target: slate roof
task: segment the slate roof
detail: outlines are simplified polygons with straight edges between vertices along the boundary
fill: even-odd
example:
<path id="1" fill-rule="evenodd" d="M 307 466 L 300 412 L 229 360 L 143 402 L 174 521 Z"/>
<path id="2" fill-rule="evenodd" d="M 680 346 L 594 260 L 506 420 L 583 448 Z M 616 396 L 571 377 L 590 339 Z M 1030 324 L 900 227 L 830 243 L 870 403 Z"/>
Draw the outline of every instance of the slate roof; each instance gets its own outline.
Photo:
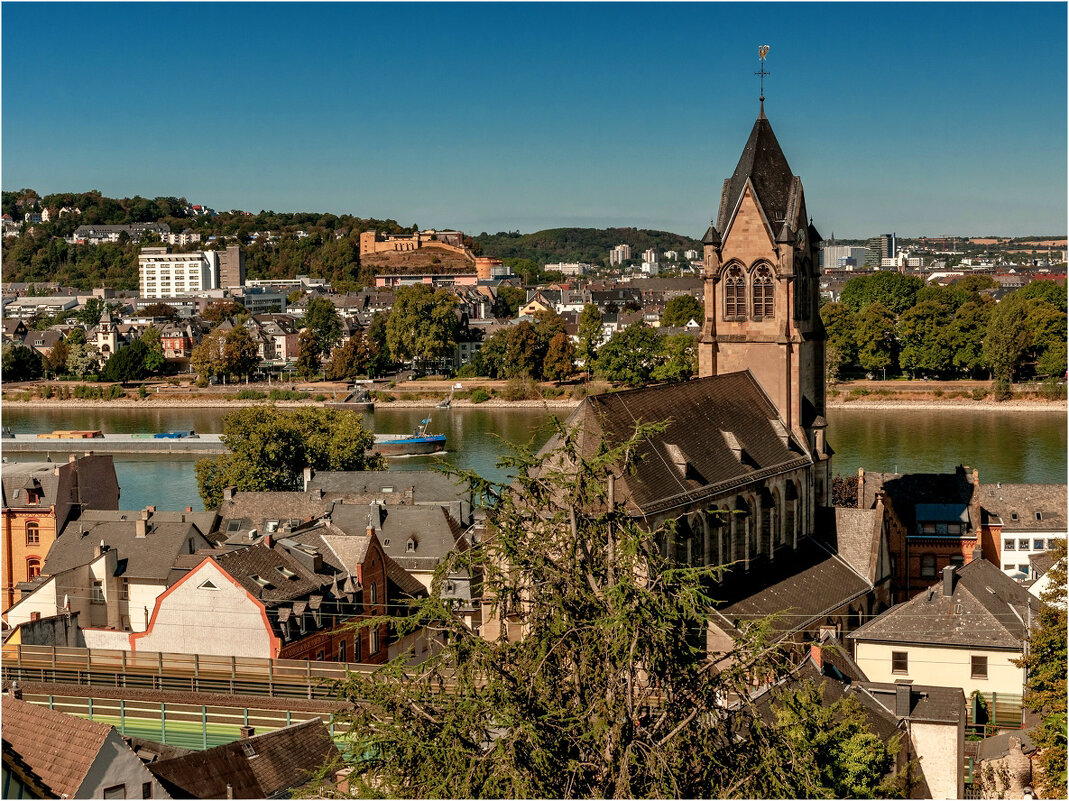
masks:
<path id="1" fill-rule="evenodd" d="M 985 559 L 978 559 L 956 569 L 953 591 L 949 598 L 943 595 L 942 581 L 909 601 L 895 606 L 846 635 L 854 641 L 966 646 L 999 649 L 1020 650 L 1027 631 L 1026 621 L 1037 612 L 1039 602 L 1026 589 Z"/>
<path id="2" fill-rule="evenodd" d="M 349 534 L 362 534 L 368 526 L 368 515 L 386 555 L 407 571 L 432 572 L 450 552 L 457 548 L 466 547 L 462 529 L 443 507 L 434 505 L 399 506 L 336 504 L 331 514 L 331 520 L 334 526 Z M 409 540 L 413 540 L 414 550 L 409 550 Z"/>
<path id="3" fill-rule="evenodd" d="M 470 501 L 471 495 L 469 487 L 451 477 L 432 470 L 388 470 L 384 471 L 352 471 L 336 472 L 332 471 L 314 472 L 307 486 L 308 490 L 322 490 L 324 497 L 355 496 L 380 499 L 389 502 L 403 499 L 406 491 L 412 489 L 412 502 L 438 502 L 445 503 L 461 499 Z"/>
<path id="4" fill-rule="evenodd" d="M 59 477 L 55 475 L 55 470 L 61 464 L 53 462 L 4 462 L 0 471 L 3 493 L 3 508 L 26 508 L 26 488 L 31 485 L 44 494 L 38 504 L 30 508 L 42 508 L 46 510 L 57 502 L 57 493 L 59 485 Z"/>
<path id="5" fill-rule="evenodd" d="M 1023 754 L 1030 754 L 1038 750 L 1026 731 L 1006 731 L 986 738 L 980 741 L 978 752 L 978 758 L 983 761 L 1000 759 L 1006 756 L 1010 751 L 1010 738 L 1016 738 L 1020 740 Z"/>
<path id="6" fill-rule="evenodd" d="M 789 552 L 756 571 L 751 563 L 750 572 L 725 584 L 724 590 L 737 598 L 718 608 L 713 617 L 728 626 L 727 632 L 746 622 L 754 622 L 775 614 L 780 615 L 772 622 L 772 629 L 781 637 L 799 629 L 872 589 L 871 583 L 859 574 L 844 560 L 814 540 L 804 539 L 795 552 Z"/>
<path id="7" fill-rule="evenodd" d="M 326 577 L 318 576 L 287 553 L 286 549 L 278 545 L 269 548 L 262 539 L 258 544 L 247 547 L 224 551 L 211 554 L 216 564 L 233 578 L 254 597 L 267 604 L 290 601 L 323 591 Z M 259 576 L 268 582 L 268 586 L 263 586 L 255 580 L 253 576 Z M 293 573 L 293 577 L 288 577 L 281 572 L 280 568 Z"/>
<path id="8" fill-rule="evenodd" d="M 226 533 L 256 529 L 263 533 L 269 520 L 279 521 L 279 525 L 293 519 L 303 522 L 321 515 L 330 510 L 332 502 L 313 493 L 295 492 L 234 492 L 231 500 L 224 500 L 218 510 L 218 531 Z M 232 523 L 236 523 L 237 528 L 232 529 Z"/>
<path id="9" fill-rule="evenodd" d="M 226 798 L 229 784 L 234 798 L 272 798 L 305 784 L 321 766 L 340 757 L 327 728 L 319 717 L 311 721 L 229 743 L 203 751 L 150 764 L 149 768 L 174 798 Z"/>
<path id="10" fill-rule="evenodd" d="M 42 569 L 43 574 L 52 575 L 91 562 L 94 557 L 94 549 L 102 540 L 109 547 L 118 551 L 120 574 L 129 578 L 150 579 L 164 581 L 168 579 L 175 559 L 180 553 L 188 552 L 188 542 L 192 537 L 195 549 L 206 544 L 193 522 L 158 523 L 154 518 L 149 518 L 146 537 L 136 538 L 136 522 L 140 512 L 130 512 L 128 520 L 80 520 L 69 523 L 50 548 Z"/>
<path id="11" fill-rule="evenodd" d="M 956 724 L 966 715 L 965 697 L 962 688 L 925 685 L 911 685 L 909 718 L 914 721 L 937 723 Z M 897 719 L 896 708 L 897 684 L 864 682 L 857 685 L 862 694 L 866 695 Z"/>
<path id="12" fill-rule="evenodd" d="M 986 516 L 1002 522 L 1004 530 L 1021 531 L 1047 531 L 1066 532 L 1069 528 L 1067 521 L 1067 484 L 981 484 L 980 502 Z"/>
<path id="13" fill-rule="evenodd" d="M 1039 553 L 1035 553 L 1031 555 L 1029 560 L 1031 565 L 1031 577 L 1038 579 L 1054 566 L 1055 562 L 1053 555 L 1050 551 L 1044 551 Z"/>
<path id="14" fill-rule="evenodd" d="M 875 583 L 883 521 L 883 509 L 857 509 L 840 507 L 828 508 L 817 509 L 818 530 L 826 543 L 856 571 L 871 583 Z"/>
<path id="15" fill-rule="evenodd" d="M 963 504 L 967 506 L 973 501 L 974 487 L 968 468 L 959 465 L 953 473 L 919 473 L 903 474 L 865 472 L 860 504 L 862 508 L 874 508 L 878 494 L 881 490 L 890 502 L 894 512 L 911 535 L 916 532 L 916 505 L 921 504 Z M 969 522 L 974 532 L 981 524 L 980 519 L 973 519 L 971 508 Z"/>
<path id="16" fill-rule="evenodd" d="M 771 226 L 773 238 L 777 236 L 788 219 L 791 202 L 801 190 L 800 181 L 794 176 L 768 120 L 763 113 L 755 122 L 732 177 L 724 181 L 716 227 L 721 236 L 725 233 L 742 196 L 748 179 L 752 182 L 758 202 Z"/>
<path id="17" fill-rule="evenodd" d="M 2 738 L 22 756 L 26 763 L 45 784 L 61 797 L 74 797 L 96 760 L 113 727 L 59 712 L 5 695 L 0 703 L 2 716 Z"/>
<path id="18" fill-rule="evenodd" d="M 570 430 L 578 429 L 579 449 L 586 455 L 594 455 L 603 442 L 621 444 L 633 435 L 637 423 L 668 422 L 665 431 L 648 437 L 637 449 L 638 462 L 634 471 L 617 479 L 617 497 L 632 514 L 643 515 L 675 508 L 813 462 L 798 441 L 783 428 L 777 410 L 748 370 L 668 385 L 589 396 L 571 414 L 564 425 Z M 541 450 L 544 455 L 559 445 L 560 435 L 554 435 Z M 732 451 L 732 440 L 742 447 L 741 459 Z"/>

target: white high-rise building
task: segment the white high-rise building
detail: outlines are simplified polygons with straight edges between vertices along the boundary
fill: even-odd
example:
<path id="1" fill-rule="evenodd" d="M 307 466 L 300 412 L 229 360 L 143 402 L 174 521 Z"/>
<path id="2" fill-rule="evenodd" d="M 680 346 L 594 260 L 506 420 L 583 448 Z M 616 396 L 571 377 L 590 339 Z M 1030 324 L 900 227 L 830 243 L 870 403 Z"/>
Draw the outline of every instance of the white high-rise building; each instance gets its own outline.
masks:
<path id="1" fill-rule="evenodd" d="M 822 258 L 822 270 L 852 269 L 856 267 L 862 267 L 865 263 L 868 252 L 866 247 L 846 245 L 829 245 L 821 248 Z M 854 259 L 854 264 L 848 264 L 847 259 Z"/>
<path id="2" fill-rule="evenodd" d="M 171 253 L 169 247 L 148 247 L 142 249 L 139 256 L 139 291 L 142 298 L 172 298 L 205 290 L 217 288 L 218 263 L 214 252 Z"/>
<path id="3" fill-rule="evenodd" d="M 610 250 L 610 265 L 620 265 L 631 259 L 631 249 L 629 244 L 619 244 Z"/>
<path id="4" fill-rule="evenodd" d="M 684 258 L 689 261 L 693 261 L 699 259 L 699 252 L 695 250 L 688 250 L 684 252 Z"/>
<path id="5" fill-rule="evenodd" d="M 650 248 L 643 252 L 643 263 L 649 263 L 654 264 L 658 263 L 658 255 L 656 249 Z"/>

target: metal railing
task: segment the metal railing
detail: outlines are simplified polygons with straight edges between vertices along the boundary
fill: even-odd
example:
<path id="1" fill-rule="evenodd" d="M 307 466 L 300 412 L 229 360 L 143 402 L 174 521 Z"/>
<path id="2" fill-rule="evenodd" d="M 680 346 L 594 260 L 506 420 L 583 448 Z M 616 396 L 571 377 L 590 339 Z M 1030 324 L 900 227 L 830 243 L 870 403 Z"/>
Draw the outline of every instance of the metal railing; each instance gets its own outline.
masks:
<path id="1" fill-rule="evenodd" d="M 1 661 L 4 679 L 30 682 L 79 684 L 89 686 L 132 688 L 167 691 L 260 695 L 311 699 L 331 697 L 331 682 L 344 679 L 351 673 L 369 674 L 378 666 L 365 664 L 132 651 L 27 645 L 3 645 Z"/>

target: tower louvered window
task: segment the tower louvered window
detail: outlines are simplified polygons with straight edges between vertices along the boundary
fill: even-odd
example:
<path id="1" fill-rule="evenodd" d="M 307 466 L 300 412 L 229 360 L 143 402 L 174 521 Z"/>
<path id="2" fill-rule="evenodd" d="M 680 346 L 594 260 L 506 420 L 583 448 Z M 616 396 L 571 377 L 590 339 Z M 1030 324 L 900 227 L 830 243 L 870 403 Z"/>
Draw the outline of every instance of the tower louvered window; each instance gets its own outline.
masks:
<path id="1" fill-rule="evenodd" d="M 767 266 L 762 266 L 755 271 L 753 281 L 753 315 L 756 320 L 766 319 L 774 317 L 774 302 L 775 282 L 771 271 Z"/>
<path id="2" fill-rule="evenodd" d="M 725 319 L 743 319 L 746 315 L 746 282 L 742 269 L 738 266 L 729 268 L 725 280 Z"/>

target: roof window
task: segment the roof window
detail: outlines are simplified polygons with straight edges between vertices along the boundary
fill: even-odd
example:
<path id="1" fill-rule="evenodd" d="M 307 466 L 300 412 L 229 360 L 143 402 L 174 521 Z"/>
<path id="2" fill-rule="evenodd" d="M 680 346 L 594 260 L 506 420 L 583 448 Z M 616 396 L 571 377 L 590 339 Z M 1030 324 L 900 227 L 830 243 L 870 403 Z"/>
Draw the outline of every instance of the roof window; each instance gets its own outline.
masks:
<path id="1" fill-rule="evenodd" d="M 259 585 L 264 588 L 271 588 L 272 586 L 269 580 L 261 576 L 255 574 L 250 576 L 253 581 Z"/>
<path id="2" fill-rule="evenodd" d="M 1042 514 L 1040 511 L 1036 511 L 1038 512 L 1035 512 L 1035 517 L 1037 521 L 1042 521 Z"/>
<path id="3" fill-rule="evenodd" d="M 1013 521 L 1017 521 L 1018 519 L 1018 514 L 1015 512 L 1011 512 L 1010 516 Z"/>
<path id="4" fill-rule="evenodd" d="M 283 566 L 279 566 L 275 568 L 281 575 L 287 579 L 291 580 L 295 580 L 298 576 L 295 572 Z"/>

